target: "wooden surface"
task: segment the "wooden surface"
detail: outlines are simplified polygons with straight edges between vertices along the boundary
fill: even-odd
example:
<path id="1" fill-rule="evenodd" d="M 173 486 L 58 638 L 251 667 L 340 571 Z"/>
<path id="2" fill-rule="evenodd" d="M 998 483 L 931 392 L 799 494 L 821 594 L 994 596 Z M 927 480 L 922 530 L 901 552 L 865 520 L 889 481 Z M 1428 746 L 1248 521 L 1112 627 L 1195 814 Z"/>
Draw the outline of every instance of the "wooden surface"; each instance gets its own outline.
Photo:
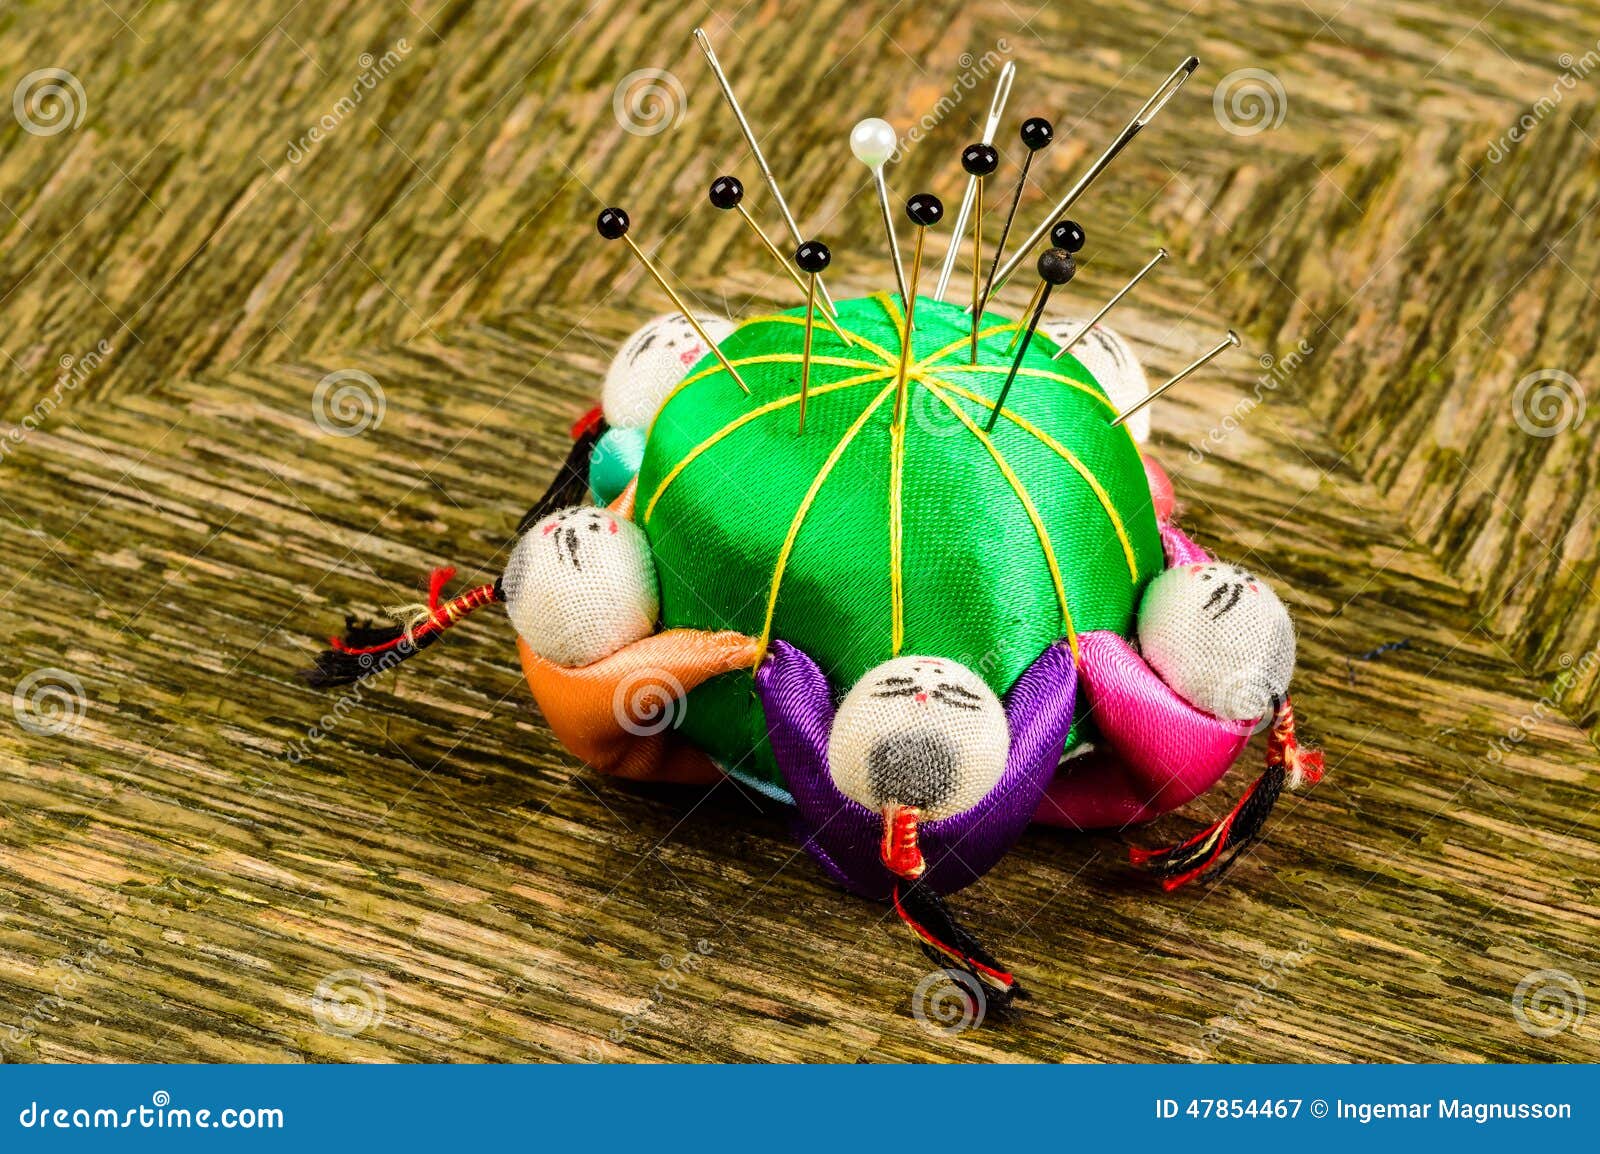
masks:
<path id="1" fill-rule="evenodd" d="M 0 685 L 19 687 L 0 731 L 0 1044 L 8 1060 L 1600 1059 L 1597 1014 L 1547 1034 L 1528 975 L 1600 994 L 1595 709 L 1600 700 L 1596 413 L 1551 437 L 1521 431 L 1512 392 L 1527 373 L 1559 368 L 1583 387 L 1596 365 L 1596 74 L 1579 76 L 1496 165 L 1486 150 L 1595 45 L 1593 4 L 1050 4 L 629 5 L 342 2 L 253 6 L 112 1 L 0 10 L 0 88 L 57 67 L 82 83 L 82 123 L 45 136 L 0 115 L 0 414 L 18 433 L 0 463 Z M 519 514 L 544 486 L 617 341 L 665 300 L 588 228 L 599 198 L 626 200 L 647 242 L 707 306 L 738 314 L 793 300 L 746 238 L 700 200 L 718 170 L 755 177 L 688 33 L 707 25 L 801 217 L 833 244 L 837 293 L 888 284 L 873 202 L 842 141 L 860 115 L 939 121 L 892 176 L 896 188 L 960 196 L 955 156 L 987 106 L 988 80 L 938 116 L 966 54 L 1009 53 L 1021 70 L 1011 115 L 1050 114 L 1061 132 L 1023 206 L 1029 224 L 1188 50 L 1202 70 L 1079 207 L 1092 241 L 1076 299 L 1099 302 L 1163 242 L 1177 257 L 1119 315 L 1156 373 L 1175 369 L 1232 323 L 1277 374 L 1240 352 L 1159 403 L 1156 442 L 1202 543 L 1271 574 L 1302 626 L 1299 710 L 1330 756 L 1327 781 L 1281 806 L 1268 837 L 1220 886 L 1166 896 L 1129 873 L 1124 848 L 1186 835 L 1247 785 L 1256 758 L 1190 811 L 1122 836 L 1035 831 L 958 903 L 1036 993 L 1014 1020 L 945 1037 L 913 1018 L 910 992 L 928 968 L 882 910 L 839 893 L 792 847 L 781 812 L 730 784 L 705 792 L 619 786 L 577 766 L 553 745 L 521 683 L 508 627 L 488 617 L 341 708 L 293 678 L 344 612 L 415 599 L 427 568 L 448 560 L 474 581 L 499 572 Z M 624 132 L 612 105 L 618 79 L 644 67 L 671 70 L 688 94 L 682 122 L 654 137 Z M 328 436 L 312 418 L 317 382 L 341 369 L 368 373 L 383 393 L 383 419 L 358 436 Z M 1211 95 L 1225 75 L 1264 68 L 1282 86 L 1282 123 L 1251 136 L 1223 131 Z M 56 724 L 29 711 L 27 691 L 54 680 L 69 694 Z M 354 107 L 338 103 L 386 51 L 396 61 Z M 326 139 L 290 152 L 327 115 Z"/>

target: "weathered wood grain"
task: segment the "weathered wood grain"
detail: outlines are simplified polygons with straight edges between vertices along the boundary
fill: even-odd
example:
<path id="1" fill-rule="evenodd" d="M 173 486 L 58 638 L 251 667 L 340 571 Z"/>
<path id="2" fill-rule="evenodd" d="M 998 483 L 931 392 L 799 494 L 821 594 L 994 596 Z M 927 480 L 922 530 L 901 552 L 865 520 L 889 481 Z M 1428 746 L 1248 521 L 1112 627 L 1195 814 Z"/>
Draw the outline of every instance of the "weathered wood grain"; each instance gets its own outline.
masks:
<path id="1" fill-rule="evenodd" d="M 1509 1002 L 1526 974 L 1555 968 L 1596 991 L 1597 827 L 1591 735 L 1592 686 L 1560 675 L 1596 643 L 1593 437 L 1529 438 L 1509 417 L 1509 390 L 1529 366 L 1591 371 L 1595 112 L 1576 92 L 1500 165 L 1472 170 L 1484 147 L 1550 82 L 1556 56 L 1592 47 L 1592 7 L 1517 3 L 1468 10 L 1286 4 L 1167 6 L 860 5 L 810 6 L 325 4 L 272 13 L 177 5 L 8 6 L 0 15 L 0 81 L 63 66 L 83 81 L 89 110 L 79 129 L 39 138 L 0 118 L 0 416 L 18 422 L 50 393 L 61 359 L 113 348 L 0 463 L 0 687 L 54 667 L 82 682 L 82 718 L 62 735 L 0 724 L 0 1045 L 9 1060 L 317 1060 L 1600 1059 L 1593 1020 L 1548 1038 L 1520 1029 Z M 341 709 L 292 677 L 344 613 L 412 599 L 430 566 L 453 561 L 466 579 L 493 574 L 619 339 L 665 301 L 587 226 L 601 199 L 620 199 L 701 301 L 738 313 L 791 299 L 744 235 L 697 209 L 715 172 L 748 167 L 687 34 L 701 20 L 715 36 L 797 208 L 835 247 L 837 292 L 882 288 L 887 275 L 871 201 L 841 146 L 850 122 L 872 112 L 905 124 L 935 109 L 961 65 L 1005 39 L 1022 72 L 1013 114 L 1048 113 L 1064 130 L 1023 204 L 1030 219 L 1191 46 L 1205 70 L 1083 203 L 1092 249 L 1073 291 L 1099 302 L 1161 242 L 1179 256 L 1116 322 L 1168 372 L 1230 322 L 1281 363 L 1303 338 L 1315 351 L 1242 414 L 1263 370 L 1240 355 L 1160 403 L 1156 439 L 1200 540 L 1271 575 L 1303 629 L 1297 705 L 1329 752 L 1329 779 L 1282 806 L 1268 839 L 1217 888 L 1166 896 L 1127 872 L 1125 843 L 1158 844 L 1220 812 L 1250 779 L 1251 763 L 1191 811 L 1125 837 L 1036 831 L 959 903 L 1036 993 L 1012 1022 L 944 1037 L 914 1021 L 908 1004 L 926 966 L 882 910 L 838 893 L 792 848 L 781 812 L 729 783 L 706 793 L 624 786 L 588 774 L 556 748 L 522 687 L 508 629 L 490 615 Z M 622 132 L 611 105 L 618 77 L 646 66 L 672 70 L 689 92 L 684 121 L 659 137 Z M 1225 73 L 1269 68 L 1289 101 L 1282 126 L 1247 138 L 1221 132 L 1208 95 Z M 897 167 L 895 188 L 960 193 L 953 156 L 983 114 L 984 83 Z M 353 368 L 382 387 L 383 420 L 357 437 L 327 436 L 313 420 L 312 391 L 328 373 Z M 402 36 L 413 49 L 299 164 L 284 154 Z M 330 979 L 370 1021 L 315 1002 Z"/>

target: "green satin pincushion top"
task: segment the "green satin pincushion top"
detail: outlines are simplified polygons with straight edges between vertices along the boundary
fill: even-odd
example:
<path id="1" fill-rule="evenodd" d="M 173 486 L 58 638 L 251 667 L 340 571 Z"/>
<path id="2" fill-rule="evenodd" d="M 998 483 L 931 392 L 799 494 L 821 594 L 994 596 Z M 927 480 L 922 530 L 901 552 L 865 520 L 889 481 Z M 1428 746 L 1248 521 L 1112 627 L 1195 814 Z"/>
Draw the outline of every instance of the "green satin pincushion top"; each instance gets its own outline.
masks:
<path id="1" fill-rule="evenodd" d="M 970 316 L 959 307 L 918 298 L 902 420 L 896 420 L 896 381 L 905 322 L 897 295 L 841 301 L 838 322 L 855 340 L 849 348 L 819 319 L 814 329 L 812 369 L 803 432 L 798 427 L 805 310 L 747 320 L 718 346 L 751 388 L 748 397 L 713 356 L 702 360 L 664 405 L 650 430 L 638 482 L 634 517 L 651 542 L 659 578 L 663 627 L 735 630 L 763 640 L 781 638 L 811 655 L 841 694 L 868 669 L 900 653 L 944 656 L 970 666 L 1000 695 L 1050 643 L 1093 629 L 1129 635 L 1139 592 L 1163 567 L 1160 537 L 1139 452 L 1094 377 L 1071 354 L 1053 361 L 1056 344 L 1036 333 L 992 434 L 983 431 L 1012 361 L 1015 324 L 987 315 L 975 365 L 970 363 Z M 748 671 L 716 678 L 688 695 L 680 731 L 737 776 L 782 787 L 766 738 L 763 714 Z"/>

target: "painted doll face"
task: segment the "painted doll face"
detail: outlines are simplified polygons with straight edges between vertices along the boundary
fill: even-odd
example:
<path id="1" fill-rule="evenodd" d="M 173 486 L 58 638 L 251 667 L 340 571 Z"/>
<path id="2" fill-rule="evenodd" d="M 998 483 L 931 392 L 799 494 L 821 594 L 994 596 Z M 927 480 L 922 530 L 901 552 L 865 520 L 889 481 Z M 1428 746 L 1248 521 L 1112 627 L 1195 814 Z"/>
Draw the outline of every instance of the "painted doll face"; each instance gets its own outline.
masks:
<path id="1" fill-rule="evenodd" d="M 1248 570 L 1230 563 L 1176 565 L 1153 580 L 1144 593 L 1138 616 L 1138 639 L 1145 660 L 1175 692 L 1203 711 L 1228 720 L 1255 720 L 1269 714 L 1288 688 L 1295 661 L 1295 634 L 1288 613 L 1271 588 Z"/>
<path id="2" fill-rule="evenodd" d="M 688 375 L 690 368 L 711 351 L 681 314 L 674 313 L 655 318 L 633 334 L 623 345 L 610 366 L 602 391 L 602 406 L 607 423 L 615 427 L 646 428 L 672 390 Z M 732 323 L 714 318 L 701 318 L 701 325 L 714 340 L 719 342 L 734 330 Z"/>
<path id="3" fill-rule="evenodd" d="M 1004 770 L 1009 750 L 1008 728 L 1002 705 L 982 679 L 961 663 L 941 658 L 912 656 L 894 659 L 868 671 L 847 694 L 835 717 L 829 740 L 829 771 L 841 792 L 875 812 L 894 807 L 915 807 L 927 821 L 950 816 L 972 807 L 994 788 Z"/>
<path id="4" fill-rule="evenodd" d="M 508 614 L 521 637 L 536 654 L 560 666 L 586 666 L 653 632 L 659 607 L 656 577 L 646 537 L 634 524 L 599 506 L 579 506 L 557 511 L 537 523 L 517 542 L 502 582 Z"/>

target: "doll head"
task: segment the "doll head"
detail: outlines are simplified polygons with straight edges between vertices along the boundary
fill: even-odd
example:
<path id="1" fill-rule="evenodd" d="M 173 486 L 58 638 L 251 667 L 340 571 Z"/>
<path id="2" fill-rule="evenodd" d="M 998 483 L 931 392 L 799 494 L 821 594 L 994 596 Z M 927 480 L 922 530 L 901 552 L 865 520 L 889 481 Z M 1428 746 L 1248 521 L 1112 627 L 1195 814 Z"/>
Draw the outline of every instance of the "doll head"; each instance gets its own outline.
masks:
<path id="1" fill-rule="evenodd" d="M 1135 352 L 1124 338 L 1103 324 L 1097 324 L 1074 345 L 1069 355 L 1076 357 L 1093 375 L 1118 411 L 1124 410 L 1145 397 L 1149 391 L 1148 380 Z M 1072 339 L 1081 327 L 1083 321 L 1055 319 L 1042 322 L 1040 328 L 1059 343 Z M 1128 419 L 1127 426 L 1136 442 L 1146 442 L 1150 434 L 1150 411 L 1147 407 Z"/>
<path id="2" fill-rule="evenodd" d="M 647 428 L 666 397 L 688 374 L 693 365 L 711 352 L 681 313 L 658 316 L 636 331 L 623 345 L 610 366 L 602 389 L 602 406 L 606 422 L 614 427 Z M 736 326 L 717 318 L 697 318 L 712 340 L 721 342 Z"/>
<path id="3" fill-rule="evenodd" d="M 1227 720 L 1255 720 L 1268 715 L 1287 691 L 1295 661 L 1295 633 L 1286 609 L 1268 585 L 1250 572 L 1233 564 L 1215 562 L 1174 566 L 1155 578 L 1144 591 L 1138 615 L 1138 638 L 1143 657 L 1168 686 L 1199 709 Z"/>
<path id="4" fill-rule="evenodd" d="M 972 807 L 991 791 L 1005 769 L 1010 737 L 1002 705 L 988 686 L 965 665 L 945 658 L 909 656 L 890 660 L 868 671 L 847 694 L 835 716 L 828 744 L 829 771 L 840 792 L 875 812 L 912 808 L 928 821 L 951 816 Z"/>
<path id="5" fill-rule="evenodd" d="M 646 537 L 634 524 L 599 506 L 575 506 L 555 512 L 540 520 L 518 540 L 502 580 L 507 611 L 520 637 L 537 655 L 558 665 L 574 667 L 590 664 L 654 632 L 658 609 L 657 580 Z"/>

